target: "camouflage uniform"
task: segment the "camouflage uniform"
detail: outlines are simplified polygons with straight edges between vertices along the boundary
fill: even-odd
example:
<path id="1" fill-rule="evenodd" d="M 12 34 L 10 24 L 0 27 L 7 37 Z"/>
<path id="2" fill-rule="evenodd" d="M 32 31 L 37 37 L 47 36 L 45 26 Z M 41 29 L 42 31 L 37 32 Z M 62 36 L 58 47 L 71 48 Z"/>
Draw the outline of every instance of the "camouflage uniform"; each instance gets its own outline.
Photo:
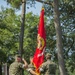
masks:
<path id="1" fill-rule="evenodd" d="M 28 67 L 28 69 L 33 69 L 31 70 L 35 71 L 35 66 L 34 68 L 33 64 L 29 64 Z M 29 74 L 27 75 L 34 75 L 29 72 Z"/>
<path id="2" fill-rule="evenodd" d="M 49 59 L 47 59 L 47 61 L 43 63 L 40 69 L 41 69 L 41 73 L 44 75 L 55 75 L 56 69 L 56 64 Z"/>
<path id="3" fill-rule="evenodd" d="M 16 61 L 12 63 L 9 68 L 9 75 L 21 75 L 21 72 L 23 65 L 22 63 Z"/>
<path id="4" fill-rule="evenodd" d="M 22 69 L 24 66 L 21 62 L 19 62 L 16 60 L 18 56 L 19 57 L 21 58 L 21 56 L 19 55 L 15 55 L 15 61 L 10 65 L 9 70 L 9 75 L 21 75 Z"/>

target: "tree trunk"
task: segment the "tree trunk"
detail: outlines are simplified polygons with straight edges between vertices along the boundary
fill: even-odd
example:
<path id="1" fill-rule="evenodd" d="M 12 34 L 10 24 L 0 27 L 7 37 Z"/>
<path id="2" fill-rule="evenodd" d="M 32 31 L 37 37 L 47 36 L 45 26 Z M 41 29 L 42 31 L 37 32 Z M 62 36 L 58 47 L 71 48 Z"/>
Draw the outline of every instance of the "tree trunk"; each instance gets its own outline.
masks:
<path id="1" fill-rule="evenodd" d="M 58 59 L 59 67 L 60 75 L 67 75 L 66 72 L 64 60 L 63 56 L 63 52 L 62 39 L 62 31 L 60 25 L 59 12 L 58 4 L 58 0 L 54 0 L 54 21 L 56 33 L 56 36 L 57 40 L 56 41 L 57 49 L 58 53 L 57 51 Z"/>

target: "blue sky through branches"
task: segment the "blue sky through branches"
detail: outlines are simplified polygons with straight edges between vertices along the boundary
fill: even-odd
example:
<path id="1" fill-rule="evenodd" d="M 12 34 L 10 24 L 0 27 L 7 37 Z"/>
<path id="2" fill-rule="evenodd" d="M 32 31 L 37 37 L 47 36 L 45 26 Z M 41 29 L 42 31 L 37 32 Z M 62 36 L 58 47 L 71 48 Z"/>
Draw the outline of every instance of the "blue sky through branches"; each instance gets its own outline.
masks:
<path id="1" fill-rule="evenodd" d="M 26 5 L 26 13 L 31 12 L 34 14 L 39 15 L 42 7 L 42 4 L 38 2 L 36 2 L 35 7 L 31 7 L 28 5 Z M 0 2 L 0 12 L 1 10 L 1 6 L 5 7 L 6 8 L 10 8 L 10 5 L 7 5 L 6 1 L 2 0 Z M 21 14 L 21 10 L 19 10 L 15 12 L 18 14 Z"/>

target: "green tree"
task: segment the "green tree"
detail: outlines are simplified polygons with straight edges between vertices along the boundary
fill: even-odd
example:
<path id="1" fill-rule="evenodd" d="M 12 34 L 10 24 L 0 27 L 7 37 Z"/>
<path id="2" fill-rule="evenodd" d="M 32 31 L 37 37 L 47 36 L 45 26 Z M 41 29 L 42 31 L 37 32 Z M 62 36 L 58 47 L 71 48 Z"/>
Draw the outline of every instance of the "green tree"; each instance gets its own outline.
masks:
<path id="1" fill-rule="evenodd" d="M 13 9 L 2 9 L 2 12 L 0 12 L 0 17 L 1 15 L 0 20 L 1 20 L 0 23 L 0 33 L 1 31 L 0 38 L 0 46 L 1 50 L 5 51 L 7 55 L 8 54 L 9 54 L 15 52 L 17 49 L 18 51 L 18 45 L 17 44 L 19 40 L 18 35 L 19 37 L 19 32 L 20 28 L 19 30 L 20 22 L 20 18 L 16 16 Z M 12 48 L 13 52 L 11 50 Z M 15 38 L 17 39 L 14 39 Z M 8 53 L 8 52 L 9 52 L 10 53 Z"/>
<path id="2" fill-rule="evenodd" d="M 59 5 L 60 19 L 61 26 L 62 32 L 63 36 L 62 34 L 63 44 L 64 58 L 66 63 L 66 67 L 68 71 L 68 74 L 70 75 L 74 74 L 74 69 L 75 71 L 74 67 L 75 63 L 74 62 L 75 54 L 74 56 L 75 50 L 74 52 L 75 48 L 75 45 L 74 47 L 75 43 L 75 37 L 74 39 L 75 35 L 75 24 L 74 26 L 75 22 L 75 16 L 74 18 L 75 12 L 74 14 L 75 10 L 75 1 L 73 0 L 59 0 Z M 47 3 L 43 6 L 45 6 L 45 15 L 50 19 L 46 21 L 48 22 L 46 24 L 47 34 L 47 49 L 45 50 L 52 52 L 53 53 L 55 57 L 53 58 L 57 60 L 57 55 L 56 51 L 57 53 L 56 48 L 56 40 L 55 29 L 53 24 L 54 20 L 53 15 L 54 17 L 53 10 L 53 0 L 45 0 L 44 4 L 45 3 Z M 32 1 L 28 1 L 26 2 L 32 4 L 32 2 L 35 3 L 35 1 L 31 0 Z M 40 2 L 43 3 L 43 0 L 35 0 Z M 27 48 L 25 51 L 26 53 Z M 19 4 L 21 4 L 20 1 Z M 24 42 L 26 40 L 25 38 Z M 17 0 L 14 1 L 16 2 Z M 26 32 L 25 35 L 27 34 Z M 13 4 L 14 6 L 14 3 Z"/>

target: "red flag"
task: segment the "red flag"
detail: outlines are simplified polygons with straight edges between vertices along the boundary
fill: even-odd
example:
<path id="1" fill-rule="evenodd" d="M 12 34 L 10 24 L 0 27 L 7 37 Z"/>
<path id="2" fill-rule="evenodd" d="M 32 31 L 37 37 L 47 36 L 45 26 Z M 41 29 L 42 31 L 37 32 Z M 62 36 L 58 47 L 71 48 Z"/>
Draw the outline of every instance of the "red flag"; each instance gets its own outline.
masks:
<path id="1" fill-rule="evenodd" d="M 39 73 L 39 70 L 38 70 L 42 63 L 43 63 L 44 59 L 44 54 L 46 43 L 46 37 L 44 23 L 44 9 L 43 7 L 40 15 L 40 20 L 38 28 L 37 41 L 37 47 L 34 55 L 33 62 L 33 63 L 35 67 L 37 72 Z"/>

